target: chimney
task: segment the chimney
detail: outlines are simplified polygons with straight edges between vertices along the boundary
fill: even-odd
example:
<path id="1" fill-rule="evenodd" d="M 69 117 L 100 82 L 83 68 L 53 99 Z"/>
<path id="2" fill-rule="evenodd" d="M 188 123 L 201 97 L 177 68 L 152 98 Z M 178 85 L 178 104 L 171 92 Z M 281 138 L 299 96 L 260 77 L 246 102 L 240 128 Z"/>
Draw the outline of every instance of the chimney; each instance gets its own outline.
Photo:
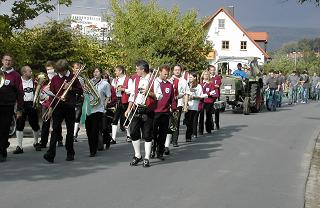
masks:
<path id="1" fill-rule="evenodd" d="M 234 17 L 234 6 L 229 6 L 225 8 L 228 13 L 233 17 Z"/>

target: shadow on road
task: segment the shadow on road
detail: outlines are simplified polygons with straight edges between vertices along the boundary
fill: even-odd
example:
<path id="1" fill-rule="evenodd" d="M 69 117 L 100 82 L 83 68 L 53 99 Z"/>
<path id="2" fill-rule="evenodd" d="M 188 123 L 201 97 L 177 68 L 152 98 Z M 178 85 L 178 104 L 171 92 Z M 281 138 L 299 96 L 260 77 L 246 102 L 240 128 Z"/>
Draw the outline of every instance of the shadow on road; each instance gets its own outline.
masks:
<path id="1" fill-rule="evenodd" d="M 112 145 L 110 149 L 105 151 L 99 152 L 96 157 L 90 159 L 87 141 L 86 139 L 80 139 L 78 143 L 75 143 L 75 151 L 76 149 L 75 161 L 71 162 L 65 161 L 66 151 L 63 147 L 57 147 L 57 154 L 54 164 L 48 164 L 42 157 L 46 150 L 39 152 L 35 152 L 33 148 L 25 148 L 25 153 L 20 155 L 15 155 L 9 153 L 7 162 L 0 164 L 1 170 L 0 181 L 13 181 L 24 180 L 31 181 L 54 180 L 58 180 L 64 178 L 71 178 L 78 177 L 115 167 L 120 163 L 127 166 L 129 172 L 129 163 L 133 155 L 132 145 L 128 143 L 123 143 Z M 180 135 L 180 147 L 176 148 L 171 148 L 172 153 L 165 161 L 151 160 L 151 165 L 158 165 L 166 163 L 177 163 L 185 161 L 204 159 L 214 157 L 213 153 L 219 151 L 223 150 L 221 142 L 222 141 L 231 137 L 242 129 L 247 127 L 247 125 L 234 125 L 221 128 L 219 131 L 214 131 L 214 133 L 201 136 L 193 143 L 184 143 L 184 135 Z M 141 149 L 144 149 L 143 144 L 141 144 Z M 185 133 L 183 129 L 181 133 Z"/>

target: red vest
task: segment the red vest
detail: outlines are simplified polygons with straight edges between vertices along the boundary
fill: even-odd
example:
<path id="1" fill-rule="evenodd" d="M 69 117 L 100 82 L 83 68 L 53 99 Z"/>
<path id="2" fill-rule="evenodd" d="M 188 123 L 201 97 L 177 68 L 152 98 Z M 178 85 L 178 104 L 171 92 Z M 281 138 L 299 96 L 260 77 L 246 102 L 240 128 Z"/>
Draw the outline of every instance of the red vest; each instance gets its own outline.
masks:
<path id="1" fill-rule="evenodd" d="M 145 103 L 146 106 L 149 111 L 154 111 L 154 109 L 155 109 L 157 105 L 157 101 L 151 97 L 149 96 L 148 96 Z M 140 77 L 139 76 L 135 78 L 135 98 L 137 97 L 139 84 L 140 80 Z M 154 91 L 154 86 L 153 83 L 150 89 L 149 93 Z M 157 78 L 155 77 L 151 78 L 150 77 L 149 84 L 150 85 L 152 83 L 153 79 Z M 149 87 L 148 86 L 146 90 L 148 90 Z"/>
<path id="2" fill-rule="evenodd" d="M 128 103 L 129 95 L 124 91 L 123 90 L 121 100 L 122 104 L 126 104 Z M 129 88 L 128 87 L 129 78 L 130 77 L 126 76 L 122 87 L 125 89 Z"/>

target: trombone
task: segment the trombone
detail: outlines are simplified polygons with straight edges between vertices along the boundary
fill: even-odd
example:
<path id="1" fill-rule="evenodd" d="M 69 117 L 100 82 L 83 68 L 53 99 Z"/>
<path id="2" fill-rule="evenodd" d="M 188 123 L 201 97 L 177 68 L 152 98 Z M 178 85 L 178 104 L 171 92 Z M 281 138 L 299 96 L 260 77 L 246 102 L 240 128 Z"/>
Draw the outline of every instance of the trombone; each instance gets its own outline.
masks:
<path id="1" fill-rule="evenodd" d="M 42 117 L 43 121 L 47 122 L 51 117 L 53 115 L 49 115 L 49 112 L 52 107 L 52 109 L 51 113 L 54 111 L 62 99 L 62 101 L 64 101 L 66 100 L 66 96 L 67 94 L 70 90 L 73 84 L 85 67 L 85 63 L 74 75 L 70 82 L 68 86 L 64 91 L 62 95 L 59 98 L 58 96 L 63 89 L 67 82 L 67 80 L 64 80 L 64 81 L 60 88 L 51 102 L 48 108 Z M 53 107 L 53 105 L 56 100 L 58 101 L 56 103 Z"/>
<path id="2" fill-rule="evenodd" d="M 157 70 L 152 71 L 152 72 L 149 79 L 148 80 L 149 85 L 148 86 L 145 94 L 138 92 L 137 96 L 136 96 L 134 101 L 132 104 L 127 117 L 125 121 L 124 122 L 124 126 L 127 130 L 128 129 L 133 119 L 136 114 L 137 110 L 139 106 L 145 106 L 145 103 L 149 95 L 155 80 L 157 77 L 159 71 L 159 67 Z M 143 101 L 141 103 L 137 103 L 138 98 Z M 151 85 L 150 83 L 151 81 Z M 142 96 L 144 97 L 141 97 Z"/>

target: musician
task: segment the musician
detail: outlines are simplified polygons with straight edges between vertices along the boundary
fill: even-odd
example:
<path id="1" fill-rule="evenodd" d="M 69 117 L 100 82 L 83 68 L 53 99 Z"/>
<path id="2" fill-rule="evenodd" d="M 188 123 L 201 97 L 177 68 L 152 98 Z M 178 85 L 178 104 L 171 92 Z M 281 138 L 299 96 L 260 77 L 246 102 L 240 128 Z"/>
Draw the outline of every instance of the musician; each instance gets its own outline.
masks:
<path id="1" fill-rule="evenodd" d="M 210 71 L 211 81 L 214 85 L 216 94 L 213 96 L 216 97 L 215 101 L 219 100 L 220 98 L 220 87 L 222 83 L 222 81 L 221 77 L 218 72 L 218 70 L 216 70 L 215 66 L 209 64 L 208 69 Z M 219 130 L 220 128 L 220 109 L 215 109 L 213 108 L 214 113 L 215 117 L 215 119 L 216 129 Z M 212 131 L 214 128 L 213 119 L 212 122 Z"/>
<path id="2" fill-rule="evenodd" d="M 74 142 L 77 142 L 78 133 L 80 129 L 80 121 L 82 113 L 82 109 L 84 98 L 82 94 L 76 94 L 76 99 L 75 116 L 75 121 L 73 137 L 74 138 Z M 77 62 L 73 64 L 73 68 L 72 69 L 74 74 L 81 68 L 81 64 Z M 83 81 L 80 76 L 79 79 L 80 83 L 83 87 L 84 84 Z"/>
<path id="3" fill-rule="evenodd" d="M 33 145 L 36 151 L 41 151 L 41 148 L 39 143 L 38 142 L 40 126 L 39 125 L 39 121 L 38 116 L 37 109 L 33 107 L 34 94 L 35 90 L 35 84 L 33 79 L 32 78 L 32 69 L 28 66 L 22 66 L 21 71 L 22 77 L 21 77 L 24 93 L 24 111 L 22 112 L 22 116 L 18 119 L 17 120 L 16 132 L 17 144 L 16 150 L 13 151 L 13 154 L 19 154 L 23 153 L 23 149 L 22 145 L 23 139 L 23 132 L 25 125 L 26 120 L 28 117 L 28 121 L 32 129 L 33 133 L 34 140 Z"/>
<path id="4" fill-rule="evenodd" d="M 171 139 L 172 137 L 172 141 L 173 147 L 178 147 L 179 128 L 180 124 L 180 120 L 183 109 L 186 92 L 188 85 L 187 81 L 185 81 L 189 78 L 184 79 L 186 78 L 180 75 L 182 75 L 182 70 L 183 70 L 181 65 L 175 65 L 173 69 L 173 75 L 170 79 L 169 81 L 173 84 L 174 90 L 174 95 L 177 106 L 178 115 L 176 121 L 177 130 L 168 134 L 167 137 L 165 145 L 166 148 L 165 153 L 168 154 L 169 152 L 169 147 Z"/>
<path id="5" fill-rule="evenodd" d="M 40 102 L 42 106 L 42 114 L 44 114 L 47 110 L 50 104 L 49 98 L 50 96 L 54 97 L 54 95 L 50 90 L 50 86 L 51 80 L 56 74 L 54 68 L 54 64 L 56 64 L 52 61 L 47 61 L 45 65 L 46 72 L 48 76 L 49 80 L 49 83 L 43 86 L 40 97 Z M 45 149 L 48 142 L 48 139 L 50 131 L 50 127 L 51 119 L 42 122 L 41 133 L 40 147 Z M 62 139 L 63 141 L 62 132 L 62 128 L 60 134 L 58 141 L 58 146 L 63 146 Z"/>
<path id="6" fill-rule="evenodd" d="M 197 77 L 197 73 L 194 71 L 189 73 L 189 86 L 186 93 L 187 95 L 188 100 L 187 111 L 185 114 L 186 124 L 187 128 L 186 133 L 186 142 L 192 142 L 192 134 L 196 139 L 197 135 L 197 128 L 198 122 L 199 108 L 200 100 L 208 97 L 207 94 L 203 94 L 203 91 L 201 86 L 198 82 Z"/>
<path id="7" fill-rule="evenodd" d="M 7 149 L 11 143 L 8 142 L 9 136 L 10 127 L 14 114 L 14 108 L 17 101 L 17 111 L 16 115 L 18 119 L 22 116 L 23 106 L 23 98 L 24 94 L 20 75 L 13 69 L 12 64 L 13 64 L 12 60 L 12 56 L 8 54 L 4 54 L 2 58 L 1 76 L 4 75 L 0 79 L 3 79 L 4 82 L 2 86 L 0 86 L 0 119 L 0 162 L 6 161 L 7 155 Z"/>
<path id="8" fill-rule="evenodd" d="M 149 73 L 149 65 L 145 60 L 140 60 L 136 62 L 136 72 L 139 77 L 134 80 L 133 83 L 134 88 L 131 93 L 129 99 L 129 103 L 128 108 L 125 113 L 125 116 L 128 117 L 131 109 L 132 113 L 135 105 L 137 108 L 136 113 L 133 117 L 130 127 L 130 133 L 134 150 L 134 156 L 132 161 L 130 164 L 131 166 L 135 166 L 142 161 L 142 157 L 140 151 L 140 143 L 141 135 L 145 142 L 145 156 L 143 162 L 143 167 L 150 167 L 150 157 L 152 142 L 152 133 L 154 113 L 155 100 L 160 100 L 162 97 L 162 93 L 160 88 L 155 88 L 151 86 L 155 77 L 151 77 Z M 147 101 L 144 103 L 145 99 Z"/>
<path id="9" fill-rule="evenodd" d="M 95 106 L 91 106 L 87 105 L 87 111 L 86 109 L 87 116 L 85 121 L 86 133 L 87 133 L 90 152 L 90 157 L 95 157 L 98 149 L 98 139 L 101 134 L 104 138 L 104 142 L 105 141 L 109 138 L 107 138 L 108 135 L 103 133 L 103 115 L 105 108 L 109 101 L 110 103 L 111 91 L 110 86 L 108 82 L 107 81 L 102 79 L 102 70 L 99 68 L 95 68 L 94 72 L 93 73 L 94 77 L 91 81 L 94 86 L 99 94 L 100 102 L 99 104 Z"/>
<path id="10" fill-rule="evenodd" d="M 76 94 L 82 94 L 83 92 L 82 87 L 78 79 L 76 77 L 73 83 L 70 83 L 74 78 L 74 74 L 68 70 L 68 63 L 65 59 L 61 59 L 56 62 L 55 68 L 58 74 L 53 77 L 51 81 L 50 87 L 50 91 L 58 97 L 62 95 L 64 90 L 68 88 L 70 84 L 73 84 L 67 94 L 65 101 L 61 100 L 53 112 L 53 106 L 56 106 L 57 99 L 55 99 L 48 111 L 48 117 L 52 117 L 53 122 L 52 126 L 53 130 L 52 129 L 50 144 L 49 148 L 47 152 L 44 156 L 44 159 L 53 164 L 56 153 L 56 144 L 60 134 L 61 130 L 62 121 L 65 120 L 66 125 L 67 129 L 66 142 L 65 146 L 67 150 L 67 156 L 66 160 L 70 161 L 74 160 L 74 156 L 75 152 L 73 146 L 73 134 L 75 119 Z M 62 85 L 66 79 L 67 83 L 63 86 Z M 61 87 L 64 89 L 57 93 Z M 50 96 L 50 100 L 52 103 L 53 98 Z"/>
<path id="11" fill-rule="evenodd" d="M 206 115 L 206 119 L 205 126 L 207 133 L 211 133 L 213 125 L 212 122 L 212 116 L 213 104 L 216 99 L 216 88 L 214 84 L 210 80 L 210 73 L 208 70 L 204 70 L 201 76 L 201 80 L 200 85 L 201 85 L 203 90 L 203 94 L 206 94 L 208 97 L 202 100 L 203 107 L 200 112 L 199 127 L 199 134 L 203 136 L 204 126 L 204 115 Z"/>
<path id="12" fill-rule="evenodd" d="M 128 106 L 128 101 L 129 97 L 127 93 L 129 92 L 128 87 L 129 77 L 125 75 L 125 70 L 124 66 L 120 65 L 119 65 L 115 67 L 115 72 L 116 78 L 112 80 L 112 87 L 116 90 L 117 100 L 116 110 L 112 124 L 112 139 L 111 144 L 116 144 L 116 138 L 117 128 L 119 120 L 120 120 L 120 128 L 122 131 L 126 131 L 124 127 L 124 122 L 126 119 L 124 115 L 124 113 L 126 110 Z M 130 141 L 130 133 L 128 129 L 127 129 L 127 141 Z"/>
<path id="13" fill-rule="evenodd" d="M 160 88 L 162 93 L 162 97 L 157 103 L 156 107 L 154 111 L 155 112 L 153 130 L 153 134 L 154 142 L 151 154 L 152 159 L 155 155 L 155 152 L 157 152 L 157 158 L 161 160 L 165 160 L 164 159 L 163 155 L 165 151 L 165 145 L 166 137 L 168 130 L 170 114 L 171 110 L 176 110 L 176 105 L 174 105 L 174 94 L 173 85 L 167 80 L 169 76 L 170 67 L 164 64 L 159 70 L 159 77 L 155 80 L 154 84 L 154 88 L 156 89 Z"/>

